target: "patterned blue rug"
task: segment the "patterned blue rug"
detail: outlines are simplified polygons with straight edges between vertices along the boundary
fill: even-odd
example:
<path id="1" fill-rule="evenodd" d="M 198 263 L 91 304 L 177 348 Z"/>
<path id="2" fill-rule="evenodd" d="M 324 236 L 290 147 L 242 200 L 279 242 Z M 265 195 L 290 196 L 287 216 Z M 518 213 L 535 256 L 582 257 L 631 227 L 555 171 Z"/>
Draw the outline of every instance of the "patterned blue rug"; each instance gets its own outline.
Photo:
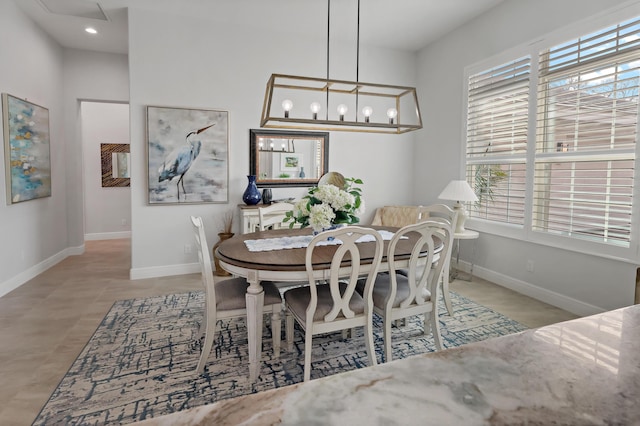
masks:
<path id="1" fill-rule="evenodd" d="M 248 382 L 248 352 L 246 328 L 243 320 L 219 321 L 215 344 L 204 374 L 199 376 L 194 373 L 200 352 L 199 326 L 203 313 L 204 299 L 202 291 L 156 297 L 118 301 L 113 306 L 35 420 L 34 425 L 123 424 L 158 416 L 242 395 L 302 382 L 304 338 L 301 332 L 296 331 L 294 352 L 287 352 L 284 340 L 280 359 L 272 359 L 270 320 L 266 317 L 262 356 L 264 360 L 259 381 L 253 385 Z M 444 346 L 448 348 L 526 330 L 524 326 L 500 314 L 456 294 L 451 293 L 455 316 L 439 315 Z M 340 334 L 314 337 L 311 379 L 368 366 L 362 328 L 357 328 L 352 339 L 342 340 Z M 393 329 L 393 358 L 397 359 L 434 351 L 432 336 L 422 334 L 422 321 L 414 316 L 402 327 Z M 382 360 L 383 344 L 380 318 L 374 317 L 375 340 L 378 361 Z M 439 313 L 447 312 L 441 302 Z"/>

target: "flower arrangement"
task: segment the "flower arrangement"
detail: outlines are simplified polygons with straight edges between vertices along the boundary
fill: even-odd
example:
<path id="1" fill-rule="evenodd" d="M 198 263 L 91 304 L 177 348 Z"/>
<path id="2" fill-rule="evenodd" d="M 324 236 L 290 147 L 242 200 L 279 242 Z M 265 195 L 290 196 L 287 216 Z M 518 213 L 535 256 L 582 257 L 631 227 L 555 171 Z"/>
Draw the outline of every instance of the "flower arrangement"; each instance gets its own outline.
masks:
<path id="1" fill-rule="evenodd" d="M 286 213 L 285 221 L 291 221 L 290 228 L 298 222 L 302 228 L 309 226 L 318 232 L 339 224 L 354 224 L 359 222 L 359 215 L 364 214 L 364 202 L 361 189 L 355 185 L 363 184 L 362 180 L 354 178 L 345 178 L 345 188 L 339 188 L 331 184 L 322 185 L 310 188 L 307 195 L 295 204 L 294 209 Z"/>

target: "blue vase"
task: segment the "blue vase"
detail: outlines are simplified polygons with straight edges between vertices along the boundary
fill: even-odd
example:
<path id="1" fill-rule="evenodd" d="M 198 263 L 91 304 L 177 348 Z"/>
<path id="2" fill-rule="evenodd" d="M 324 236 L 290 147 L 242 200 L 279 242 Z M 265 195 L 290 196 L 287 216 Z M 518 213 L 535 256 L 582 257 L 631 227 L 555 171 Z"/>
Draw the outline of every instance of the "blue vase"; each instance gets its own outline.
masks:
<path id="1" fill-rule="evenodd" d="M 261 199 L 261 195 L 256 185 L 256 175 L 248 175 L 247 177 L 249 182 L 247 187 L 243 194 L 243 201 L 248 205 L 255 205 L 259 203 Z"/>
<path id="2" fill-rule="evenodd" d="M 305 178 L 306 176 L 306 175 L 304 171 L 304 167 L 302 167 L 300 168 L 299 177 L 301 178 Z"/>

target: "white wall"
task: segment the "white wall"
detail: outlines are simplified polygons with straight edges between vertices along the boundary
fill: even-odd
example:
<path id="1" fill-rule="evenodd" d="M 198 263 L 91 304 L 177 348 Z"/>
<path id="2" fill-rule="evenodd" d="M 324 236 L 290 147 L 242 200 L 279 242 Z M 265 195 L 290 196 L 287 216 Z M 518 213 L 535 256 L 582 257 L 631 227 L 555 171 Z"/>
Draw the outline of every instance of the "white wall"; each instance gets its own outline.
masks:
<path id="1" fill-rule="evenodd" d="M 4 294 L 65 257 L 64 251 L 68 246 L 66 222 L 66 198 L 65 171 L 67 163 L 63 126 L 62 89 L 62 68 L 61 49 L 20 11 L 12 1 L 1 1 L 0 7 L 0 91 L 35 103 L 49 109 L 52 196 L 11 205 L 6 205 L 5 169 L 4 150 L 0 150 L 2 158 L 0 168 L 0 295 Z"/>
<path id="2" fill-rule="evenodd" d="M 464 149 L 464 136 L 462 132 L 464 121 L 463 100 L 465 83 L 463 76 L 466 67 L 518 45 L 536 40 L 545 34 L 601 13 L 608 8 L 617 8 L 630 2 L 615 0 L 565 0 L 560 2 L 552 0 L 510 0 L 420 51 L 418 62 L 419 81 L 418 86 L 426 126 L 417 134 L 415 181 L 431 183 L 414 189 L 415 203 L 437 202 L 437 196 L 449 180 L 461 178 L 463 174 L 461 157 Z M 553 248 L 482 233 L 476 247 L 475 271 L 489 279 L 580 314 L 587 314 L 632 304 L 635 284 L 635 270 L 637 265 Z M 470 260 L 473 243 L 465 241 L 461 258 Z M 524 271 L 528 259 L 535 261 L 534 273 Z"/>
<path id="3" fill-rule="evenodd" d="M 4 149 L 0 151 L 3 158 L 0 167 L 0 296 L 17 287 L 71 254 L 83 253 L 84 245 L 82 171 L 82 143 L 80 121 L 80 100 L 96 100 L 128 102 L 128 65 L 126 56 L 63 49 L 42 31 L 16 7 L 14 1 L 1 1 L 0 6 L 0 64 L 0 91 L 32 101 L 49 109 L 50 121 L 52 176 L 52 197 L 6 206 Z"/>
<path id="4" fill-rule="evenodd" d="M 322 77 L 325 73 L 326 45 L 323 39 L 312 40 L 238 27 L 230 27 L 173 15 L 129 9 L 131 110 L 132 192 L 132 278 L 189 272 L 189 265 L 196 267 L 195 254 L 184 254 L 184 244 L 192 244 L 193 239 L 188 217 L 193 214 L 203 216 L 211 244 L 215 242 L 220 213 L 233 208 L 236 212 L 234 227 L 238 233 L 240 219 L 236 210 L 246 186 L 249 160 L 249 128 L 258 128 L 266 81 L 273 72 Z M 147 206 L 146 180 L 145 109 L 148 105 L 228 110 L 230 115 L 230 179 L 229 203 L 173 206 Z M 364 193 L 368 210 L 365 221 L 370 220 L 375 206 L 392 203 L 408 203 L 412 195 L 413 136 L 331 132 L 329 161 L 330 169 L 364 180 Z M 408 85 L 416 84 L 416 54 L 404 52 L 363 48 L 361 49 L 360 80 Z M 332 45 L 332 78 L 355 79 L 355 50 Z M 305 188 L 274 189 L 274 198 L 303 195 Z"/>
<path id="5" fill-rule="evenodd" d="M 85 239 L 102 239 L 130 237 L 131 205 L 131 194 L 130 187 L 102 187 L 101 154 L 101 144 L 106 143 L 129 144 L 129 104 L 93 102 L 81 102 L 81 109 L 83 153 L 83 164 L 85 235 Z"/>
<path id="6" fill-rule="evenodd" d="M 80 107 L 81 101 L 98 101 L 127 103 L 129 99 L 129 87 L 128 60 L 126 55 L 102 53 L 71 49 L 64 49 L 63 54 L 64 104 L 64 121 L 67 149 L 67 179 L 66 184 L 69 189 L 67 203 L 68 208 L 67 223 L 70 247 L 83 246 L 85 233 L 83 212 L 84 206 L 84 199 L 82 183 L 83 177 L 83 150 Z"/>

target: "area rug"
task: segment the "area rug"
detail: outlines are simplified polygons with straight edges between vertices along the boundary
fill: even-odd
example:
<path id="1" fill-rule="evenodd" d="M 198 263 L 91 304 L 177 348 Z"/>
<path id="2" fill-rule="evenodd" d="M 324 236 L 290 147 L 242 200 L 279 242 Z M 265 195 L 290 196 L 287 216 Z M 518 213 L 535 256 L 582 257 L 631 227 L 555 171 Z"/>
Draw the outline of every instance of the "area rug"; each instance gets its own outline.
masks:
<path id="1" fill-rule="evenodd" d="M 215 342 L 204 373 L 200 375 L 195 374 L 201 343 L 198 332 L 203 313 L 204 296 L 201 291 L 155 297 L 118 301 L 113 306 L 35 420 L 34 425 L 126 424 L 230 398 L 301 382 L 303 378 L 304 335 L 296 329 L 294 350 L 287 353 L 285 340 L 279 360 L 272 357 L 270 321 L 266 318 L 262 353 L 263 361 L 259 382 L 251 384 L 248 379 L 248 351 L 246 327 L 244 320 L 219 321 Z M 452 292 L 452 299 L 455 315 L 440 314 L 440 321 L 443 344 L 448 348 L 526 330 L 525 326 Z M 314 337 L 311 379 L 317 378 L 368 366 L 362 328 L 357 328 L 352 338 L 343 340 L 340 333 L 324 336 Z M 433 338 L 422 333 L 422 321 L 415 317 L 408 320 L 407 324 L 393 329 L 393 358 L 398 359 L 434 351 Z M 382 361 L 383 341 L 380 317 L 374 318 L 375 341 L 378 361 Z M 447 312 L 442 303 L 439 312 Z"/>

